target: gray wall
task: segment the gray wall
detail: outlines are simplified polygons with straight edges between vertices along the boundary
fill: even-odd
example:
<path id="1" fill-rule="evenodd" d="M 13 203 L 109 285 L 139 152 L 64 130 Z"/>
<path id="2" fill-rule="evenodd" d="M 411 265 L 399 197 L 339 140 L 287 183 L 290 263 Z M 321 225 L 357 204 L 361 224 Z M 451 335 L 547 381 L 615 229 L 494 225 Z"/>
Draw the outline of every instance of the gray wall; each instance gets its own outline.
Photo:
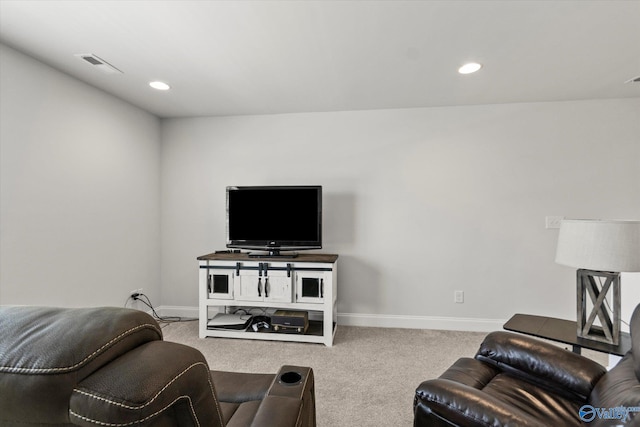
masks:
<path id="1" fill-rule="evenodd" d="M 553 263 L 557 231 L 544 229 L 545 215 L 590 218 L 640 218 L 640 99 L 233 117 L 161 120 L 4 46 L 0 47 L 0 304 L 122 305 L 130 290 L 142 287 L 158 306 L 190 309 L 197 306 L 197 256 L 224 247 L 224 188 L 228 185 L 277 184 L 322 184 L 325 192 L 325 252 L 339 253 L 339 310 L 343 323 L 409 326 L 491 329 L 517 311 L 571 318 L 575 316 L 574 270 Z M 640 276 L 623 276 L 623 297 L 627 315 L 640 298 Z M 453 304 L 453 290 L 465 290 L 465 304 Z"/>
<path id="2" fill-rule="evenodd" d="M 225 247 L 225 185 L 316 184 L 324 185 L 324 252 L 339 253 L 339 312 L 344 323 L 433 326 L 457 323 L 464 329 L 487 320 L 493 328 L 516 311 L 575 318 L 575 271 L 554 263 L 557 230 L 545 229 L 545 215 L 586 218 L 640 218 L 640 99 L 498 105 L 462 107 L 164 120 L 162 124 L 162 302 L 180 306 L 197 306 L 197 256 Z M 465 304 L 453 303 L 454 289 L 465 291 Z M 640 302 L 640 294 L 625 290 L 626 296 Z"/>
<path id="3" fill-rule="evenodd" d="M 160 293 L 159 268 L 160 241 L 159 206 L 160 121 L 156 117 L 59 72 L 4 45 L 0 45 L 0 263 L 0 304 L 27 304 L 73 306 L 98 305 L 123 305 L 131 289 L 144 288 L 146 293 L 159 304 Z"/>

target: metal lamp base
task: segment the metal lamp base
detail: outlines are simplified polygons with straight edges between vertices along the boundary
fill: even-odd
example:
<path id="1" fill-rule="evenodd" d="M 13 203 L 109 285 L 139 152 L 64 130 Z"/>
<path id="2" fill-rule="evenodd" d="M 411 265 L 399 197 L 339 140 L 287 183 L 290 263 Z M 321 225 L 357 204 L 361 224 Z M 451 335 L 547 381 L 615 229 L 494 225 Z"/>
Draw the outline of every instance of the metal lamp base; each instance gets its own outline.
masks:
<path id="1" fill-rule="evenodd" d="M 620 273 L 578 269 L 577 274 L 577 337 L 617 345 L 620 341 L 621 312 L 620 295 Z M 606 303 L 606 297 L 611 288 L 612 293 L 611 310 Z M 588 294 L 593 304 L 591 311 L 587 314 L 587 296 Z M 594 324 L 595 318 L 599 318 L 600 326 Z M 604 279 L 604 283 L 600 280 L 596 280 L 596 278 Z"/>

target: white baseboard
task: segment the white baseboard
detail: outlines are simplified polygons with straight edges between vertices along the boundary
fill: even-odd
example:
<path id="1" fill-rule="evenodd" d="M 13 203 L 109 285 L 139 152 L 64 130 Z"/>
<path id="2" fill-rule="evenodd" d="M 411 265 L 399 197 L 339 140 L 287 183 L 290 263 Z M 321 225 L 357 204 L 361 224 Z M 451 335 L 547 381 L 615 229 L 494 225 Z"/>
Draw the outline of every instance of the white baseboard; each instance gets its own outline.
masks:
<path id="1" fill-rule="evenodd" d="M 338 324 L 350 326 L 363 326 L 389 328 L 422 329 L 451 330 L 468 331 L 489 332 L 497 330 L 501 330 L 506 320 L 500 319 L 459 318 L 449 317 L 423 316 L 393 315 L 365 314 L 355 313 L 338 313 Z M 197 318 L 199 314 L 198 307 L 176 306 L 160 306 L 156 310 L 160 316 L 174 316 L 190 318 Z"/>
<path id="2" fill-rule="evenodd" d="M 425 329 L 450 330 L 488 332 L 497 330 L 501 330 L 506 320 L 500 319 L 458 318 L 450 317 L 422 316 L 396 315 L 362 314 L 357 313 L 338 313 L 338 324 L 352 326 L 364 326 L 411 329 Z"/>
<path id="3" fill-rule="evenodd" d="M 155 310 L 160 316 L 165 317 L 175 317 L 192 318 L 197 319 L 199 316 L 199 311 L 198 307 L 178 306 L 160 306 Z"/>

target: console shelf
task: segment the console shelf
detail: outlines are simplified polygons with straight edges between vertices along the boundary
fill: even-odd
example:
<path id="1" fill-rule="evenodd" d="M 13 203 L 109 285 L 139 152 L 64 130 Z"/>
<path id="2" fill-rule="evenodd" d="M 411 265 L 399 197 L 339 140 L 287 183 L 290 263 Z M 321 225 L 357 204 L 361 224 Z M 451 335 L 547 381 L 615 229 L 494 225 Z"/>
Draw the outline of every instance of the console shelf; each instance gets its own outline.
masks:
<path id="1" fill-rule="evenodd" d="M 281 256 L 254 258 L 244 253 L 214 253 L 198 257 L 199 267 L 199 337 L 218 337 L 316 343 L 332 346 L 337 324 L 337 255 L 329 254 L 301 254 L 294 257 Z M 267 330 L 254 331 L 207 329 L 207 322 L 214 314 L 232 311 L 238 308 L 268 310 L 278 309 L 307 311 L 309 315 L 309 328 L 305 334 L 284 333 Z"/>

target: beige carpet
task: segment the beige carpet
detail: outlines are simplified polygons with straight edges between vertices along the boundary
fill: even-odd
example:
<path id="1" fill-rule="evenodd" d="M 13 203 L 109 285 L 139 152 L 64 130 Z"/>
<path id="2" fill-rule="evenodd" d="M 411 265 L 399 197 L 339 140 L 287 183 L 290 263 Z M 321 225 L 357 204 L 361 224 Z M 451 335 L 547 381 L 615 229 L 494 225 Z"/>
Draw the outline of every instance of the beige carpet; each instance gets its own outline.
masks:
<path id="1" fill-rule="evenodd" d="M 414 391 L 421 381 L 437 377 L 459 357 L 474 355 L 486 333 L 428 330 L 373 328 L 338 326 L 333 348 L 318 344 L 287 343 L 268 341 L 212 338 L 198 339 L 197 322 L 170 323 L 164 327 L 165 340 L 183 343 L 199 349 L 205 356 L 211 369 L 247 372 L 274 373 L 283 365 L 309 366 L 313 368 L 316 380 L 317 427 L 361 427 L 365 426 L 388 427 L 410 427 L 413 421 L 412 406 Z M 606 366 L 607 359 L 605 354 L 586 352 L 587 356 Z"/>

